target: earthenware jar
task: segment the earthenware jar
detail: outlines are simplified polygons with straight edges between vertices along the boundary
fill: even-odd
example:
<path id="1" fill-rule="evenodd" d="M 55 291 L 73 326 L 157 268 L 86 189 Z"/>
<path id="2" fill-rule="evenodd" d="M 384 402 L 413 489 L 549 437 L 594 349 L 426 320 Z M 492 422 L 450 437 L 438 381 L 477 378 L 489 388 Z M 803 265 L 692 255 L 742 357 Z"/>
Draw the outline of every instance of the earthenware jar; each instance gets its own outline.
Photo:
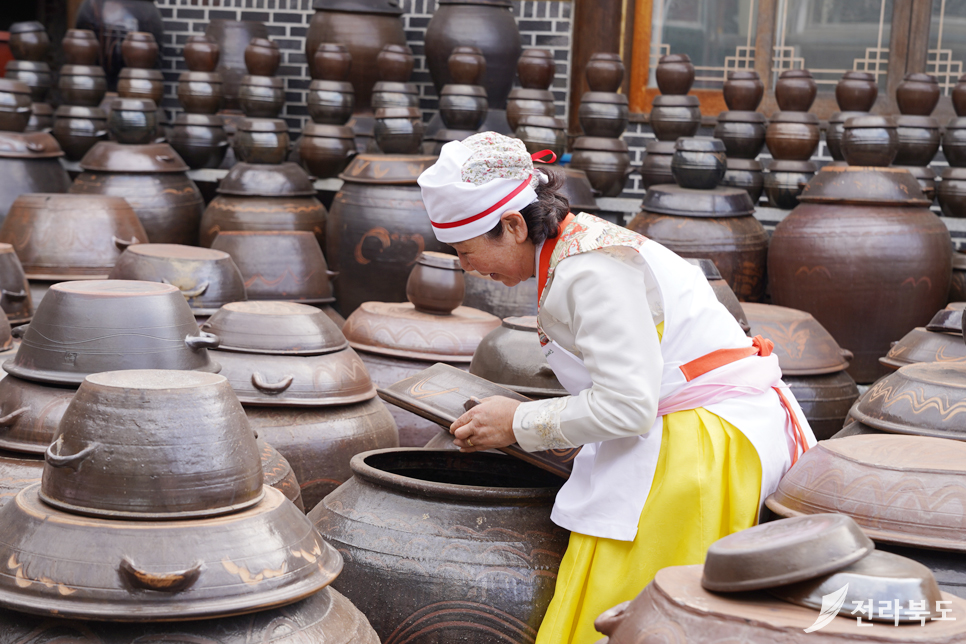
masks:
<path id="1" fill-rule="evenodd" d="M 939 101 L 941 93 L 936 77 L 922 73 L 911 73 L 906 75 L 896 90 L 896 99 L 900 112 L 907 115 L 930 116 Z"/>
<path id="2" fill-rule="evenodd" d="M 665 95 L 685 95 L 689 92 L 694 81 L 695 71 L 688 54 L 666 54 L 659 59 L 655 74 L 660 92 Z M 623 68 L 621 68 L 621 81 L 623 76 Z M 616 91 L 616 87 L 608 91 Z"/>
<path id="3" fill-rule="evenodd" d="M 478 85 L 482 81 L 486 68 L 486 61 L 479 49 L 471 46 L 460 46 L 455 48 L 447 61 L 449 71 L 454 84 Z"/>
<path id="4" fill-rule="evenodd" d="M 378 108 L 375 114 L 375 125 L 374 132 L 377 144 L 382 151 L 387 154 L 416 154 L 420 147 L 425 127 L 421 119 L 421 112 L 415 108 Z"/>
<path id="5" fill-rule="evenodd" d="M 212 115 L 217 113 L 224 101 L 224 92 L 221 74 L 201 71 L 189 71 L 182 73 L 179 77 L 177 91 L 178 99 L 187 113 Z"/>
<path id="6" fill-rule="evenodd" d="M 183 113 L 176 116 L 169 141 L 173 148 L 192 169 L 203 168 L 219 168 L 230 145 L 220 116 L 212 114 L 201 114 Z"/>
<path id="7" fill-rule="evenodd" d="M 783 111 L 773 115 L 769 121 L 766 131 L 766 143 L 773 157 L 780 160 L 808 161 L 817 149 L 820 139 L 820 132 L 818 119 L 815 115 L 802 111 L 789 112 Z"/>
<path id="8" fill-rule="evenodd" d="M 352 60 L 347 48 L 339 43 L 321 43 L 313 55 L 313 62 L 312 69 L 317 76 L 312 77 L 325 80 L 342 81 L 347 80 L 351 69 Z"/>
<path id="9" fill-rule="evenodd" d="M 552 83 L 556 68 L 551 50 L 532 48 L 523 51 L 517 63 L 517 71 L 520 82 L 522 88 L 544 90 L 548 89 Z"/>
<path id="10" fill-rule="evenodd" d="M 245 62 L 249 75 L 258 76 L 274 76 L 281 60 L 281 55 L 277 43 L 265 38 L 253 38 L 246 47 L 244 53 Z"/>
<path id="11" fill-rule="evenodd" d="M 99 141 L 107 139 L 107 117 L 103 110 L 97 107 L 91 107 L 63 105 L 57 108 L 52 133 L 64 151 L 68 159 L 75 161 L 80 160 L 93 145 Z"/>
<path id="12" fill-rule="evenodd" d="M 966 346 L 963 342 L 961 311 L 945 309 L 936 313 L 927 325 L 915 328 L 891 344 L 889 351 L 884 357 L 879 358 L 879 363 L 891 370 L 898 370 L 909 365 L 923 363 L 939 363 L 946 368 L 961 369 L 966 363 Z M 956 266 L 963 266 L 960 253 L 953 253 L 953 287 L 957 286 L 957 276 L 962 276 Z M 951 294 L 957 289 L 951 288 Z M 951 382 L 947 377 L 946 382 Z"/>
<path id="13" fill-rule="evenodd" d="M 765 294 L 765 267 L 768 242 L 768 235 L 761 223 L 753 216 L 754 206 L 746 190 L 721 186 L 708 190 L 694 190 L 671 184 L 651 186 L 645 195 L 641 211 L 628 224 L 628 228 L 655 240 L 683 257 L 712 260 L 739 299 L 743 301 L 756 301 Z"/>
<path id="14" fill-rule="evenodd" d="M 133 207 L 152 242 L 167 243 L 197 244 L 199 223 L 204 207 L 204 200 L 196 185 L 185 173 L 189 168 L 170 145 L 162 143 L 139 145 L 123 145 L 113 142 L 103 141 L 94 145 L 80 162 L 83 172 L 70 187 L 70 192 L 78 194 L 102 194 L 124 197 Z"/>
<path id="15" fill-rule="evenodd" d="M 220 48 L 216 42 L 206 34 L 189 36 L 183 48 L 182 53 L 189 70 L 199 72 L 214 72 L 218 64 L 220 56 Z"/>
<path id="16" fill-rule="evenodd" d="M 125 66 L 122 55 L 121 45 L 128 32 L 151 32 L 157 43 L 165 42 L 162 17 L 157 6 L 153 3 L 136 0 L 85 0 L 78 9 L 76 17 L 76 27 L 80 29 L 89 29 L 93 31 L 99 44 L 99 63 L 105 70 L 110 88 L 114 89 L 119 71 Z"/>
<path id="17" fill-rule="evenodd" d="M 898 149 L 893 165 L 923 167 L 929 165 L 939 148 L 941 140 L 938 121 L 932 117 L 904 115 L 894 116 L 898 141 Z"/>
<path id="18" fill-rule="evenodd" d="M 605 197 L 615 197 L 623 191 L 627 178 L 632 170 L 627 144 L 619 139 L 583 136 L 574 141 L 574 150 L 570 167 L 585 172 L 593 188 Z"/>
<path id="19" fill-rule="evenodd" d="M 446 315 L 462 304 L 465 293 L 465 285 L 462 269 L 458 258 L 452 255 L 435 252 L 424 252 L 420 256 L 408 278 L 406 290 L 407 299 L 412 302 L 418 311 Z"/>
<path id="20" fill-rule="evenodd" d="M 250 118 L 242 121 L 238 124 L 236 133 L 232 138 L 232 146 L 236 156 L 241 162 L 272 164 L 282 163 L 288 155 L 289 137 L 287 124 L 282 119 Z"/>
<path id="21" fill-rule="evenodd" d="M 798 196 L 817 171 L 816 163 L 809 161 L 795 161 L 777 160 L 770 163 L 764 176 L 764 190 L 769 203 L 773 207 L 788 210 L 798 206 Z"/>
<path id="22" fill-rule="evenodd" d="M 51 105 L 47 103 L 35 103 L 31 104 L 31 115 L 24 132 L 48 132 L 52 130 L 54 123 L 54 111 Z"/>
<path id="23" fill-rule="evenodd" d="M 714 137 L 724 143 L 726 153 L 729 158 L 742 159 L 755 159 L 764 147 L 766 134 L 766 124 L 764 115 L 754 111 L 727 111 L 719 114 L 714 131 Z"/>
<path id="24" fill-rule="evenodd" d="M 528 151 L 532 154 L 548 149 L 554 152 L 558 158 L 566 151 L 567 139 L 565 122 L 555 117 L 523 116 L 518 119 L 518 125 L 514 135 L 524 142 Z"/>
<path id="25" fill-rule="evenodd" d="M 344 169 L 356 152 L 352 129 L 344 126 L 305 123 L 298 145 L 300 160 L 302 164 L 311 175 L 320 178 L 335 177 Z"/>
<path id="26" fill-rule="evenodd" d="M 244 51 L 253 38 L 268 38 L 267 28 L 263 22 L 211 19 L 205 30 L 205 34 L 215 42 L 220 51 L 216 71 L 222 75 L 225 100 L 224 109 L 240 109 L 238 98 L 239 85 L 243 77 L 248 73 L 244 58 Z"/>
<path id="27" fill-rule="evenodd" d="M 107 91 L 107 81 L 105 73 L 101 67 L 80 65 L 63 65 L 60 70 L 60 77 L 57 85 L 66 104 L 78 105 L 98 107 Z"/>
<path id="28" fill-rule="evenodd" d="M 99 46 L 94 32 L 86 29 L 69 29 L 61 42 L 61 48 L 64 54 L 66 64 L 90 66 L 98 64 Z"/>
<path id="29" fill-rule="evenodd" d="M 159 70 L 127 67 L 119 71 L 117 89 L 118 96 L 125 98 L 139 98 L 150 99 L 159 105 L 163 95 L 163 73 Z"/>
<path id="30" fill-rule="evenodd" d="M 660 141 L 674 141 L 680 137 L 694 136 L 700 126 L 701 116 L 698 97 L 692 96 L 661 95 L 654 97 L 650 117 L 650 121 L 656 137 Z"/>
<path id="31" fill-rule="evenodd" d="M 371 102 L 373 110 L 385 107 L 419 107 L 419 88 L 413 83 L 405 82 L 385 81 L 381 80 L 373 86 Z"/>
<path id="32" fill-rule="evenodd" d="M 481 85 L 485 87 L 491 109 L 505 110 L 507 97 L 512 86 L 518 60 L 522 51 L 518 27 L 511 11 L 511 3 L 507 0 L 441 0 L 426 31 L 425 42 L 426 62 L 438 94 L 445 85 L 455 82 L 448 67 L 448 59 L 456 46 L 469 46 L 478 48 L 486 61 L 486 71 Z"/>
<path id="33" fill-rule="evenodd" d="M 406 282 L 410 271 L 423 250 L 446 251 L 449 247 L 436 241 L 424 209 L 416 178 L 436 160 L 430 156 L 401 157 L 370 154 L 357 155 L 340 176 L 345 182 L 334 200 L 327 222 L 326 255 L 332 269 L 339 273 L 335 288 L 342 314 L 348 315 L 362 302 L 373 300 L 395 302 L 405 301 Z"/>
<path id="34" fill-rule="evenodd" d="M 475 130 L 481 126 L 487 114 L 488 104 L 484 88 L 478 85 L 460 84 L 449 84 L 442 89 L 439 102 L 439 114 L 447 128 L 452 129 Z"/>
<path id="35" fill-rule="evenodd" d="M 954 254 L 953 259 L 953 275 L 949 298 L 951 302 L 966 302 L 966 254 L 959 252 Z"/>
<path id="36" fill-rule="evenodd" d="M 464 298 L 464 305 L 489 313 L 499 318 L 527 316 L 535 316 L 537 312 L 537 304 L 536 285 L 534 281 L 528 280 L 520 283 L 513 287 L 508 287 L 486 275 L 482 275 L 473 271 L 465 272 L 466 294 Z"/>
<path id="37" fill-rule="evenodd" d="M 898 151 L 899 143 L 894 119 L 890 117 L 868 115 L 852 117 L 845 121 L 841 149 L 844 159 L 849 165 L 882 167 L 890 165 L 895 158 Z"/>
<path id="38" fill-rule="evenodd" d="M 23 132 L 28 124 L 31 113 L 31 89 L 22 81 L 0 78 L 0 130 L 18 132 Z"/>
<path id="39" fill-rule="evenodd" d="M 957 116 L 966 116 L 966 74 L 959 77 L 956 85 L 953 89 L 951 95 L 953 106 Z"/>
<path id="40" fill-rule="evenodd" d="M 870 112 L 875 102 L 878 92 L 875 76 L 869 73 L 850 70 L 845 72 L 836 86 L 835 93 L 836 101 L 840 110 L 845 111 Z"/>
<path id="41" fill-rule="evenodd" d="M 966 117 L 958 117 L 953 119 L 946 125 L 942 140 L 943 153 L 950 166 L 955 167 L 966 167 Z"/>
<path id="42" fill-rule="evenodd" d="M 544 89 L 513 88 L 508 98 L 506 114 L 507 122 L 514 129 L 518 126 L 520 117 L 531 115 L 536 116 L 553 117 L 555 113 L 554 97 L 551 91 Z"/>
<path id="43" fill-rule="evenodd" d="M 10 324 L 17 325 L 30 321 L 33 313 L 29 285 L 20 261 L 12 245 L 8 244 L 0 244 L 0 306 Z"/>
<path id="44" fill-rule="evenodd" d="M 933 201 L 936 196 L 936 189 L 939 181 L 937 172 L 928 166 L 905 166 L 893 164 L 893 167 L 905 169 L 916 178 L 920 185 L 920 187 L 929 201 Z"/>
<path id="45" fill-rule="evenodd" d="M 352 83 L 344 81 L 314 80 L 310 82 L 307 101 L 309 113 L 314 123 L 334 125 L 344 125 L 352 115 L 355 104 L 355 96 Z"/>
<path id="46" fill-rule="evenodd" d="M 354 456 L 351 465 L 355 477 L 327 497 L 309 516 L 326 540 L 345 552 L 354 564 L 345 568 L 335 584 L 367 614 L 380 637 L 389 642 L 393 633 L 419 629 L 426 637 L 469 640 L 486 631 L 488 638 L 521 642 L 521 633 L 536 632 L 549 603 L 559 562 L 567 543 L 567 533 L 550 522 L 549 513 L 560 479 L 502 454 L 463 454 L 453 451 L 398 449 L 368 452 Z M 437 573 L 417 579 L 408 578 L 401 572 L 411 567 L 415 557 L 423 558 Z M 434 611 L 448 615 L 445 623 L 424 617 Z M 396 544 L 411 543 L 418 538 L 422 554 Z M 477 520 L 488 526 L 502 526 L 499 530 L 479 530 Z M 495 570 L 503 571 L 503 577 L 491 584 Z M 461 536 L 465 525 L 469 536 Z"/>
<path id="47" fill-rule="evenodd" d="M 28 192 L 66 192 L 71 185 L 70 179 L 59 160 L 64 154 L 54 137 L 47 133 L 20 133 L 0 131 L 0 222 L 15 199 L 21 194 Z"/>
<path id="48" fill-rule="evenodd" d="M 626 128 L 629 119 L 628 100 L 626 95 L 609 92 L 587 92 L 582 96 L 578 114 L 581 126 L 585 135 L 598 137 L 619 138 Z"/>
<path id="49" fill-rule="evenodd" d="M 10 25 L 8 46 L 15 59 L 25 61 L 43 61 L 46 57 L 50 44 L 50 40 L 45 28 L 40 22 L 33 21 L 17 22 Z"/>
<path id="50" fill-rule="evenodd" d="M 650 141 L 647 145 L 644 158 L 638 171 L 642 178 L 642 186 L 649 189 L 652 185 L 667 184 L 673 184 L 674 180 L 671 170 L 671 163 L 675 149 L 676 141 Z"/>
<path id="51" fill-rule="evenodd" d="M 235 164 L 218 186 L 217 195 L 208 205 L 201 220 L 200 244 L 209 247 L 218 235 L 227 231 L 306 231 L 316 236 L 318 246 L 325 243 L 326 208 L 317 200 L 312 180 L 301 167 L 291 162 L 274 165 L 253 164 L 241 162 Z M 261 244 L 259 252 L 272 253 L 272 243 L 283 244 L 282 251 L 300 250 L 305 240 L 284 238 L 273 240 L 259 237 L 253 240 L 234 238 L 232 243 L 241 245 L 241 253 L 251 244 Z M 311 284 L 306 285 L 307 289 L 320 291 L 330 288 L 325 274 L 311 276 Z M 314 262 L 321 253 L 309 247 L 310 259 Z M 246 257 L 245 262 L 260 261 L 255 257 Z M 284 275 L 284 266 L 278 269 L 278 275 Z M 295 244 L 291 249 L 284 244 Z M 263 285 L 262 289 L 268 289 L 270 285 Z M 312 297 L 329 297 L 325 294 Z"/>
<path id="52" fill-rule="evenodd" d="M 807 184 L 799 198 L 801 203 L 777 226 L 770 243 L 768 271 L 773 303 L 810 312 L 832 335 L 839 344 L 856 354 L 848 372 L 859 384 L 871 382 L 885 372 L 877 359 L 887 353 L 890 343 L 917 326 L 926 324 L 934 312 L 944 305 L 951 274 L 951 248 L 948 229 L 928 210 L 929 201 L 924 197 L 915 178 L 905 170 L 848 166 L 826 166 Z M 875 316 L 876 326 L 859 328 L 853 324 L 857 316 Z M 855 230 L 875 230 L 863 244 L 855 244 Z"/>
<path id="53" fill-rule="evenodd" d="M 7 62 L 5 72 L 6 79 L 24 82 L 30 89 L 31 97 L 33 102 L 44 102 L 48 91 L 53 85 L 54 77 L 49 65 L 45 62 L 12 60 Z"/>
<path id="54" fill-rule="evenodd" d="M 966 168 L 958 167 L 949 167 L 943 169 L 936 191 L 936 196 L 944 216 L 959 218 L 966 217 Z"/>
<path id="55" fill-rule="evenodd" d="M 470 373 L 532 398 L 542 398 L 566 396 L 567 392 L 559 382 L 541 350 L 537 336 L 536 316 L 504 318 L 501 326 L 493 330 L 483 338 L 476 350 L 469 368 Z"/>
<path id="56" fill-rule="evenodd" d="M 129 31 L 120 45 L 125 67 L 147 69 L 155 67 L 159 50 L 158 45 L 153 35 L 148 32 L 141 32 Z"/>
<path id="57" fill-rule="evenodd" d="M 285 100 L 283 79 L 268 76 L 245 75 L 238 87 L 238 101 L 245 115 L 252 118 L 272 119 L 278 116 L 284 105 Z"/>
<path id="58" fill-rule="evenodd" d="M 107 118 L 107 127 L 112 138 L 121 144 L 146 144 L 154 140 L 158 133 L 157 112 L 157 107 L 153 100 L 118 98 L 111 101 L 111 109 Z"/>
<path id="59" fill-rule="evenodd" d="M 386 44 L 406 45 L 406 39 L 401 18 L 402 10 L 398 4 L 384 0 L 362 0 L 355 2 L 347 2 L 336 0 L 315 0 L 313 7 L 316 12 L 311 18 L 305 44 L 305 53 L 313 79 L 320 77 L 314 63 L 314 54 L 322 42 L 341 43 L 347 48 L 352 60 L 351 80 L 359 108 L 365 110 L 370 106 L 372 88 L 378 78 L 377 56 Z"/>
<path id="60" fill-rule="evenodd" d="M 809 71 L 802 69 L 791 69 L 782 72 L 776 84 L 775 91 L 776 100 L 781 111 L 796 112 L 808 112 L 817 94 L 817 84 Z"/>
<path id="61" fill-rule="evenodd" d="M 741 188 L 748 192 L 753 204 L 758 204 L 764 189 L 764 180 L 763 167 L 760 161 L 753 159 L 727 158 L 726 171 L 720 182 L 722 186 Z"/>
<path id="62" fill-rule="evenodd" d="M 676 183 L 683 188 L 702 190 L 711 190 L 719 184 L 726 171 L 726 160 L 724 144 L 718 139 L 703 137 L 683 137 L 677 140 L 671 164 L 671 171 Z"/>
<path id="63" fill-rule="evenodd" d="M 728 71 L 727 79 L 723 85 L 723 97 L 729 111 L 755 111 L 760 103 L 764 93 L 764 87 L 757 72 L 748 70 Z"/>
<path id="64" fill-rule="evenodd" d="M 835 112 L 829 118 L 825 137 L 829 155 L 836 161 L 844 161 L 844 157 L 841 150 L 841 143 L 844 132 L 844 127 L 845 121 L 854 116 L 865 116 L 866 112 Z"/>

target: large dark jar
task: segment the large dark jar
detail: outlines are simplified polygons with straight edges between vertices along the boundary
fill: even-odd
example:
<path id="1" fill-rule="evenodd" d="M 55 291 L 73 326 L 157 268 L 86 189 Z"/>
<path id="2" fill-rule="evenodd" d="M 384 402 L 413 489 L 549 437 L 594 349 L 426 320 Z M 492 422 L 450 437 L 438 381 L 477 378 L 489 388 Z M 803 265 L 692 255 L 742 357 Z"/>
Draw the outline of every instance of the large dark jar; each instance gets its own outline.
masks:
<path id="1" fill-rule="evenodd" d="M 71 184 L 69 176 L 58 159 L 65 154 L 51 134 L 38 132 L 30 133 L 0 132 L 0 224 L 3 220 L 10 206 L 19 195 L 25 193 L 52 193 L 66 192 Z"/>
<path id="2" fill-rule="evenodd" d="M 888 371 L 877 361 L 889 351 L 890 342 L 929 322 L 933 313 L 944 305 L 951 277 L 952 248 L 948 230 L 931 211 L 915 177 L 903 169 L 826 166 L 808 184 L 799 197 L 800 204 L 777 226 L 771 241 L 768 266 L 773 303 L 809 312 L 827 329 L 840 345 L 856 355 L 847 372 L 859 383 L 870 383 Z M 865 325 L 861 320 L 876 321 Z"/>
<path id="3" fill-rule="evenodd" d="M 158 8 L 152 0 L 84 0 L 77 12 L 76 28 L 94 31 L 100 46 L 99 62 L 107 74 L 109 86 L 114 89 L 119 72 L 125 66 L 121 46 L 127 34 L 131 32 L 150 32 L 157 43 L 165 43 L 162 17 Z"/>
<path id="4" fill-rule="evenodd" d="M 306 54 L 312 78 L 321 78 L 314 66 L 314 55 L 321 43 L 339 43 L 345 46 L 351 57 L 352 64 L 350 77 L 354 90 L 357 109 L 366 110 L 370 107 L 373 86 L 379 80 L 377 57 L 386 44 L 406 45 L 406 39 L 401 18 L 402 10 L 396 0 L 314 0 L 312 6 L 316 13 L 312 16 L 305 42 Z"/>
<path id="5" fill-rule="evenodd" d="M 207 24 L 205 34 L 216 43 L 219 53 L 216 71 L 221 74 L 223 85 L 224 109 L 240 109 L 238 98 L 239 87 L 242 79 L 247 73 L 244 57 L 244 52 L 252 38 L 268 38 L 267 26 L 263 22 L 214 19 Z"/>
<path id="6" fill-rule="evenodd" d="M 394 449 L 361 453 L 351 460 L 354 477 L 327 497 L 308 514 L 324 538 L 345 556 L 345 567 L 333 587 L 347 596 L 369 619 L 383 641 L 422 644 L 441 642 L 532 642 L 553 594 L 559 564 L 570 534 L 550 522 L 550 511 L 561 479 L 505 455 L 485 453 L 463 454 L 453 451 Z"/>
<path id="7" fill-rule="evenodd" d="M 345 182 L 335 197 L 327 220 L 325 253 L 330 269 L 340 273 L 334 283 L 339 312 L 348 317 L 363 301 L 406 302 L 406 284 L 410 272 L 422 251 L 453 252 L 449 246 L 437 241 L 423 205 L 420 189 L 416 182 L 417 177 L 437 159 L 431 156 L 404 156 L 362 154 L 355 157 L 340 177 Z"/>
<path id="8" fill-rule="evenodd" d="M 442 91 L 443 86 L 454 82 L 448 68 L 448 58 L 456 46 L 473 46 L 479 48 L 486 60 L 486 67 L 482 83 L 486 90 L 490 109 L 505 110 L 508 95 L 512 87 L 518 61 L 522 50 L 518 28 L 512 13 L 510 0 L 440 0 L 425 34 L 425 50 L 427 62 L 437 93 Z"/>

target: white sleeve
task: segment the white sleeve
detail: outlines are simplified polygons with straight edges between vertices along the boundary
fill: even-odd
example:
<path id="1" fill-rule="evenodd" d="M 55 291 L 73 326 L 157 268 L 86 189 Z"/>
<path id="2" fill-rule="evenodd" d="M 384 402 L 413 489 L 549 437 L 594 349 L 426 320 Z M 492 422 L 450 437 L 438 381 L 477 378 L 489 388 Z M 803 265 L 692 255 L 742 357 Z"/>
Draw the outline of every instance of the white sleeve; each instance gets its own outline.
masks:
<path id="1" fill-rule="evenodd" d="M 574 353 L 582 358 L 593 382 L 592 386 L 578 395 L 521 404 L 514 415 L 513 428 L 518 444 L 527 451 L 565 448 L 647 433 L 656 421 L 663 367 L 660 344 L 646 295 L 647 290 L 643 272 L 604 252 L 588 252 L 565 259 L 557 267 L 544 306 L 544 312 L 559 321 L 572 333 Z"/>

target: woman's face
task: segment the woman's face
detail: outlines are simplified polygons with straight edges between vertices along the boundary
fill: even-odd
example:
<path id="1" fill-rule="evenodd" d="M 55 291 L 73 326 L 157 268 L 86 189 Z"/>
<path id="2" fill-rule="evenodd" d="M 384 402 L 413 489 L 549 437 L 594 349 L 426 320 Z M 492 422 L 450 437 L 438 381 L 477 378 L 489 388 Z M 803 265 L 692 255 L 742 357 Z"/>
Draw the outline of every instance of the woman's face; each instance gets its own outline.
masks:
<path id="1" fill-rule="evenodd" d="M 511 287 L 533 276 L 535 261 L 535 245 L 529 240 L 526 223 L 519 211 L 510 211 L 500 216 L 503 223 L 503 234 L 497 238 L 492 238 L 482 235 L 466 241 L 452 244 L 457 253 L 464 270 L 478 272 Z"/>

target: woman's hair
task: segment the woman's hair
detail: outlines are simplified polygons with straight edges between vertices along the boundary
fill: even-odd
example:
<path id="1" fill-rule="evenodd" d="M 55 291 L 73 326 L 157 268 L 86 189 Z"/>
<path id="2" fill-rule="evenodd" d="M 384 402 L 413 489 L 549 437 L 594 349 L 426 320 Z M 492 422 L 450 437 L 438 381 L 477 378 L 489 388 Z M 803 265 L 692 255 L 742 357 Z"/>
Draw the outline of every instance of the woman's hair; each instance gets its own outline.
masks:
<path id="1" fill-rule="evenodd" d="M 528 229 L 528 237 L 535 245 L 557 236 L 559 224 L 567 215 L 570 207 L 568 199 L 559 192 L 566 180 L 564 173 L 547 168 L 542 168 L 534 172 L 543 172 L 548 178 L 548 182 L 538 184 L 535 189 L 537 200 L 520 210 Z M 501 237 L 504 229 L 502 219 L 484 235 L 490 239 L 497 239 Z"/>

